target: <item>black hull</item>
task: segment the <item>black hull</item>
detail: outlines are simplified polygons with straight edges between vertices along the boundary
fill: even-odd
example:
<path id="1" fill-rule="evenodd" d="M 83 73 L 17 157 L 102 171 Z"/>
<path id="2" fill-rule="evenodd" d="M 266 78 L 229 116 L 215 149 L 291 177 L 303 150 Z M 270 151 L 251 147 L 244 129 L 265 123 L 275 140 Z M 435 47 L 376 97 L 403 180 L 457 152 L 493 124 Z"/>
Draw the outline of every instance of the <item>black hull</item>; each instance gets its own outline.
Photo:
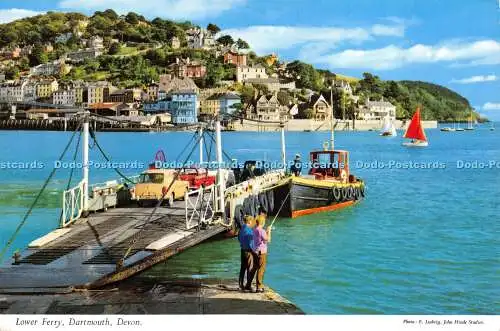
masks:
<path id="1" fill-rule="evenodd" d="M 320 187 L 299 183 L 290 182 L 289 184 L 276 188 L 274 192 L 275 198 L 275 207 L 274 214 L 278 213 L 282 217 L 295 217 L 325 211 L 329 211 L 346 207 L 360 200 L 365 195 L 360 188 L 357 192 L 350 193 L 340 188 L 336 195 L 332 187 Z M 279 210 L 281 203 L 285 200 L 283 207 Z"/>

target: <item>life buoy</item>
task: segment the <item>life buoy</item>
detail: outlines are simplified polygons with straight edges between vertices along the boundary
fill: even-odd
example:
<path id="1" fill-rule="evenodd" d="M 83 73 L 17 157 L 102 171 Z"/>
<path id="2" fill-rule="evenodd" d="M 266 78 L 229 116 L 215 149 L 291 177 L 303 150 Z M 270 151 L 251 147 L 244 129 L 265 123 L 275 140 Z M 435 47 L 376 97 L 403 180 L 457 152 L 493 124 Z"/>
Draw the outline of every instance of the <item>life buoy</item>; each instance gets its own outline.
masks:
<path id="1" fill-rule="evenodd" d="M 341 176 L 342 181 L 346 181 L 347 179 L 347 173 L 345 169 L 342 169 L 340 173 L 340 178 Z"/>
<path id="2" fill-rule="evenodd" d="M 338 187 L 334 187 L 332 191 L 333 191 L 333 195 L 336 202 L 340 202 L 342 198 L 342 193 L 340 188 Z"/>
<path id="3" fill-rule="evenodd" d="M 274 192 L 272 190 L 268 190 L 270 191 L 267 191 L 267 196 L 268 208 L 269 214 L 273 212 L 274 210 Z"/>

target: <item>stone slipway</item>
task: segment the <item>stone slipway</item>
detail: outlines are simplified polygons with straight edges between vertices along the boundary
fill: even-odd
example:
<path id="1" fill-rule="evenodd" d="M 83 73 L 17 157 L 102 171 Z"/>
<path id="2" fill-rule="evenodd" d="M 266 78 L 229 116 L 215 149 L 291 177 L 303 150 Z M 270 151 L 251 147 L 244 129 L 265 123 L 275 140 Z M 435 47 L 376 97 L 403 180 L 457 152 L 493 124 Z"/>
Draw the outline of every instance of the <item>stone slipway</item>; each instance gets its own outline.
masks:
<path id="1" fill-rule="evenodd" d="M 38 295 L 6 294 L 0 295 L 0 313 L 5 314 L 274 314 L 304 314 L 297 306 L 270 289 L 263 293 L 245 293 L 238 290 L 236 283 L 227 281 L 193 279 L 145 283 L 143 277 L 140 282 L 132 279 L 124 282 L 115 287 L 108 287 L 101 290 L 86 290 L 68 293 L 53 293 Z"/>

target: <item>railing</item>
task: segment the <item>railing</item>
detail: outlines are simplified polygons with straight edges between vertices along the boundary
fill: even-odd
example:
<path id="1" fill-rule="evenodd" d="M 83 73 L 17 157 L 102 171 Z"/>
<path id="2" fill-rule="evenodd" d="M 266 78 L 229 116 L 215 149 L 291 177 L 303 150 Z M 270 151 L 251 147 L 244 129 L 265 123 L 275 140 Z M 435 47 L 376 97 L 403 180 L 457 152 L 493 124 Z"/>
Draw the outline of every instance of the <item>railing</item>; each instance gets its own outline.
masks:
<path id="1" fill-rule="evenodd" d="M 63 205 L 61 218 L 60 223 L 60 229 L 68 226 L 78 219 L 81 215 L 83 210 L 83 199 L 84 181 L 81 181 L 77 186 L 63 192 Z"/>
<path id="2" fill-rule="evenodd" d="M 115 184 L 117 185 L 121 184 L 128 183 L 128 181 L 121 177 L 117 180 L 114 180 L 100 183 L 96 183 L 89 186 L 90 192 L 92 192 L 94 188 L 105 187 Z M 139 179 L 140 175 L 136 175 L 132 176 L 128 176 L 128 179 L 135 183 L 137 183 L 138 179 Z"/>
<path id="3" fill-rule="evenodd" d="M 215 209 L 217 185 L 210 185 L 210 186 L 185 193 L 185 210 L 186 228 L 188 230 L 203 224 L 207 224 L 212 222 Z"/>

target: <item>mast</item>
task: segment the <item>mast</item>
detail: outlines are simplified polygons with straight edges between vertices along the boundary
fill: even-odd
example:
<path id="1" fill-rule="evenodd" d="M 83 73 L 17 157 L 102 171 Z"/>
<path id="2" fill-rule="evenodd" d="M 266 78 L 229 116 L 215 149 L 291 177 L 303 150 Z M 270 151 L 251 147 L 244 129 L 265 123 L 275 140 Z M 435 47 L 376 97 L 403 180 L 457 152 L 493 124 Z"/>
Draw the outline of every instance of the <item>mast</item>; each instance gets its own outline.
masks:
<path id="1" fill-rule="evenodd" d="M 89 184 L 89 113 L 85 112 L 84 116 L 83 129 L 82 155 L 82 159 L 83 167 L 82 165 L 83 188 L 83 193 L 82 191 L 83 199 L 83 204 L 82 208 L 84 212 L 88 210 L 88 206 L 89 194 L 88 190 Z"/>
<path id="2" fill-rule="evenodd" d="M 200 124 L 199 131 L 199 162 L 200 168 L 203 163 L 203 143 L 204 145 L 203 136 L 203 129 L 201 125 Z"/>
<path id="3" fill-rule="evenodd" d="M 286 164 L 286 154 L 285 135 L 285 130 L 284 123 L 282 122 L 280 123 L 281 135 L 281 154 L 283 167 L 286 172 L 287 167 Z"/>
<path id="4" fill-rule="evenodd" d="M 330 97 L 331 115 L 330 123 L 331 127 L 330 148 L 332 150 L 334 150 L 334 120 L 333 101 L 333 83 L 332 81 Z"/>
<path id="5" fill-rule="evenodd" d="M 225 189 L 225 185 L 222 172 L 222 167 L 223 163 L 222 154 L 221 131 L 220 117 L 217 115 L 215 120 L 216 130 L 216 146 L 217 170 L 217 182 L 218 188 L 219 210 L 220 212 L 225 213 L 224 193 Z"/>

